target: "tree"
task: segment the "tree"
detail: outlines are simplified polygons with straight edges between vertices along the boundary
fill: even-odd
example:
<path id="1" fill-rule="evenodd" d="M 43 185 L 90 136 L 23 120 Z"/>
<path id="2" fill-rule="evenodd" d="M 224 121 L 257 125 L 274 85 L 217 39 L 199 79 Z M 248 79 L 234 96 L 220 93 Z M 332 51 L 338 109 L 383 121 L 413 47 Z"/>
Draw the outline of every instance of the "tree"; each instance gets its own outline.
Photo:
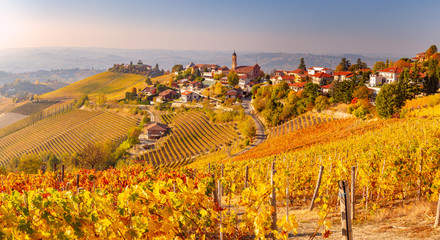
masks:
<path id="1" fill-rule="evenodd" d="M 166 86 L 162 84 L 159 84 L 155 87 L 157 88 L 157 92 L 159 93 L 167 89 L 167 87 Z"/>
<path id="2" fill-rule="evenodd" d="M 315 101 L 315 108 L 319 111 L 321 111 L 327 109 L 330 105 L 329 99 L 325 96 L 321 96 L 323 95 L 319 96 L 318 96 Z"/>
<path id="3" fill-rule="evenodd" d="M 238 85 L 239 79 L 239 78 L 238 74 L 234 71 L 230 71 L 228 74 L 227 79 L 228 79 L 228 83 L 230 86 L 234 86 Z"/>
<path id="4" fill-rule="evenodd" d="M 97 143 L 95 144 L 89 144 L 79 153 L 78 154 L 76 160 L 78 165 L 84 168 L 98 169 L 99 168 L 109 159 L 111 153 L 110 149 L 106 149 L 105 145 L 102 143 Z"/>
<path id="5" fill-rule="evenodd" d="M 127 142 L 132 146 L 139 143 L 139 136 L 142 131 L 143 130 L 139 127 L 133 127 L 129 129 L 127 136 Z"/>
<path id="6" fill-rule="evenodd" d="M 147 78 L 145 82 L 146 82 L 147 85 L 152 85 L 153 83 L 151 79 L 152 78 Z"/>
<path id="7" fill-rule="evenodd" d="M 26 173 L 35 174 L 41 169 L 42 165 L 44 165 L 43 161 L 42 161 L 38 155 L 34 154 L 29 154 L 21 157 L 19 160 L 18 170 Z"/>
<path id="8" fill-rule="evenodd" d="M 173 66 L 172 71 L 173 72 L 177 72 L 178 73 L 183 70 L 183 66 L 181 64 L 177 64 Z"/>
<path id="9" fill-rule="evenodd" d="M 305 99 L 306 97 L 309 101 L 308 102 L 314 103 L 317 96 L 318 96 L 318 92 L 319 86 L 318 84 L 314 84 L 314 83 L 309 82 L 305 84 L 304 90 L 302 94 Z"/>
<path id="10" fill-rule="evenodd" d="M 345 58 L 342 58 L 340 63 L 339 64 L 336 68 L 335 71 L 348 71 L 350 66 L 351 66 L 351 65 L 350 61 Z"/>
<path id="11" fill-rule="evenodd" d="M 55 171 L 54 167 L 54 163 L 56 165 L 59 165 L 61 161 L 57 157 L 54 153 L 50 152 L 44 152 L 39 155 L 40 158 L 46 166 L 46 171 Z"/>
<path id="12" fill-rule="evenodd" d="M 215 80 L 221 80 L 221 78 L 225 77 L 225 74 L 223 73 L 219 73 L 221 74 L 215 74 L 214 77 Z"/>
<path id="13" fill-rule="evenodd" d="M 376 108 L 377 112 L 380 116 L 384 118 L 388 118 L 399 112 L 404 105 L 406 100 L 405 91 L 402 87 L 402 85 L 398 83 L 393 83 L 391 84 L 387 84 L 382 87 L 379 93 L 376 98 Z"/>
<path id="14" fill-rule="evenodd" d="M 305 71 L 307 70 L 304 60 L 303 56 L 300 60 L 300 65 L 299 63 L 298 69 L 301 69 Z"/>
<path id="15" fill-rule="evenodd" d="M 159 66 L 158 63 L 156 63 L 155 68 L 155 70 L 159 70 Z"/>
<path id="16" fill-rule="evenodd" d="M 438 61 L 433 59 L 430 59 L 428 63 L 428 68 L 427 75 L 424 80 L 423 83 L 423 91 L 427 94 L 433 94 L 437 93 L 440 76 L 440 69 L 438 66 Z"/>
<path id="17" fill-rule="evenodd" d="M 214 87 L 214 92 L 216 96 L 220 96 L 224 95 L 224 94 L 226 90 L 224 86 L 219 82 L 217 82 Z"/>
<path id="18" fill-rule="evenodd" d="M 380 70 L 382 70 L 386 68 L 387 68 L 388 61 L 387 59 L 387 64 L 386 64 L 382 61 L 376 62 L 374 65 L 372 71 L 373 69 L 373 73 L 375 73 Z"/>
<path id="19" fill-rule="evenodd" d="M 358 87 L 354 90 L 353 94 L 353 98 L 362 99 L 370 99 L 370 97 L 372 93 L 369 89 L 369 88 L 364 85 L 359 87 Z"/>
<path id="20" fill-rule="evenodd" d="M 437 53 L 438 50 L 436 45 L 431 45 L 430 48 L 428 48 L 425 52 L 425 56 L 428 58 L 432 56 L 433 54 Z"/>
<path id="21" fill-rule="evenodd" d="M 96 98 L 96 104 L 99 105 L 104 105 L 106 103 L 107 99 L 105 95 L 101 93 L 102 94 L 99 94 Z"/>

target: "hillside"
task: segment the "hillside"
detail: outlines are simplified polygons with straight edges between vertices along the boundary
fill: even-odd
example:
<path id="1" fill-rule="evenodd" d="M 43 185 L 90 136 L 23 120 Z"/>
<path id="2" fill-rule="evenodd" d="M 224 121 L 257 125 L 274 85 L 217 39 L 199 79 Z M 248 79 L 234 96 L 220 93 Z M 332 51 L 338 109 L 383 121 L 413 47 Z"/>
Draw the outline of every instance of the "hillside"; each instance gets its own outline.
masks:
<path id="1" fill-rule="evenodd" d="M 57 90 L 40 96 L 41 99 L 69 99 L 78 98 L 85 94 L 86 94 L 93 98 L 101 94 L 105 94 L 108 100 L 115 99 L 121 99 L 125 97 L 125 92 L 130 91 L 133 87 L 142 88 L 146 86 L 145 81 L 146 77 L 140 75 L 110 72 L 103 72 L 76 82 Z M 154 81 L 165 82 L 171 76 L 165 75 L 151 80 Z"/>

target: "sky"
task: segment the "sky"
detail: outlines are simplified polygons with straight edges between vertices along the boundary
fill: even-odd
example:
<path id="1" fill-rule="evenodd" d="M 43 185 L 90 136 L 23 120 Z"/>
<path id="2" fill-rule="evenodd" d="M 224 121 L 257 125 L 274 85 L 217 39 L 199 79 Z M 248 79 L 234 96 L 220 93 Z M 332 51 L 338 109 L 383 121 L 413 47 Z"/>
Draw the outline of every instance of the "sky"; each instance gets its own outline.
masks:
<path id="1" fill-rule="evenodd" d="M 414 54 L 426 50 L 431 44 L 440 44 L 440 33 L 439 29 L 440 17 L 440 1 L 436 0 L 384 0 L 377 1 L 343 0 L 334 1 L 324 0 L 291 1 L 231 0 L 204 1 L 200 0 L 71 0 L 67 1 L 51 0 L 1 0 L 0 5 L 0 49 L 39 47 L 98 47 L 109 48 L 142 49 L 203 50 L 304 53 L 331 53 L 392 54 Z"/>

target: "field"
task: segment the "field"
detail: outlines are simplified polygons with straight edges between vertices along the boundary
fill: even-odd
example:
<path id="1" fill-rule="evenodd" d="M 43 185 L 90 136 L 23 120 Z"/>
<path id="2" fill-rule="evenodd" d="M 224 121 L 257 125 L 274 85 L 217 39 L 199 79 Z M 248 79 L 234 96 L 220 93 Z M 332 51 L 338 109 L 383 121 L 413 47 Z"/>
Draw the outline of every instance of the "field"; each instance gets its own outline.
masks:
<path id="1" fill-rule="evenodd" d="M 115 99 L 121 99 L 125 97 L 125 92 L 130 91 L 134 87 L 141 89 L 147 85 L 145 84 L 146 77 L 140 75 L 110 72 L 104 72 L 76 82 L 55 91 L 44 94 L 39 97 L 42 99 L 72 99 L 79 98 L 85 94 L 92 98 L 104 93 L 108 100 Z M 163 76 L 152 79 L 153 82 L 157 81 L 161 82 L 165 82 L 171 75 L 167 76 Z"/>
<path id="2" fill-rule="evenodd" d="M 55 104 L 54 102 L 30 102 L 23 105 L 16 107 L 9 112 L 25 115 L 31 115 L 41 111 Z"/>
<path id="3" fill-rule="evenodd" d="M 6 136 L 0 139 L 0 164 L 4 164 L 14 157 L 18 157 L 27 153 L 38 153 L 46 151 L 51 151 L 58 155 L 66 153 L 70 154 L 79 151 L 87 144 L 109 140 L 115 140 L 119 138 L 123 138 L 130 127 L 136 126 L 136 120 L 107 112 L 97 111 L 74 110 L 66 113 L 45 119 Z"/>
<path id="4" fill-rule="evenodd" d="M 9 125 L 21 120 L 22 119 L 28 116 L 20 114 L 14 113 L 3 113 L 1 114 L 0 115 L 0 129 L 1 129 Z"/>
<path id="5" fill-rule="evenodd" d="M 163 116 L 164 123 L 172 123 L 172 133 L 159 141 L 158 146 L 153 150 L 148 151 L 137 158 L 137 161 L 147 162 L 155 166 L 166 164 L 170 167 L 175 167 L 175 165 L 183 165 L 178 160 L 186 159 L 224 147 L 238 139 L 239 139 L 238 132 L 235 128 L 235 124 L 231 123 L 225 124 L 212 124 L 206 116 L 201 111 L 190 111 L 190 112 L 178 115 L 177 116 L 172 114 Z"/>
<path id="6" fill-rule="evenodd" d="M 14 108 L 22 105 L 27 103 L 29 101 L 26 101 L 18 103 L 13 103 L 12 98 L 8 98 L 0 96 L 0 114 L 3 113 L 7 112 Z"/>

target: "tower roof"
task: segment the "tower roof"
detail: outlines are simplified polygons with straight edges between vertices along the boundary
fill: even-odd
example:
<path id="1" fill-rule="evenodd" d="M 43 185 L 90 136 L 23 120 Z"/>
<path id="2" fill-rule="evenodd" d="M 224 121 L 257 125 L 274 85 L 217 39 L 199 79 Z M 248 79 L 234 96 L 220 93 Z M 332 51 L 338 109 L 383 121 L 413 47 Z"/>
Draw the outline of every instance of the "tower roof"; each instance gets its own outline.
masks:
<path id="1" fill-rule="evenodd" d="M 236 56 L 236 53 L 234 49 L 233 56 Z"/>

